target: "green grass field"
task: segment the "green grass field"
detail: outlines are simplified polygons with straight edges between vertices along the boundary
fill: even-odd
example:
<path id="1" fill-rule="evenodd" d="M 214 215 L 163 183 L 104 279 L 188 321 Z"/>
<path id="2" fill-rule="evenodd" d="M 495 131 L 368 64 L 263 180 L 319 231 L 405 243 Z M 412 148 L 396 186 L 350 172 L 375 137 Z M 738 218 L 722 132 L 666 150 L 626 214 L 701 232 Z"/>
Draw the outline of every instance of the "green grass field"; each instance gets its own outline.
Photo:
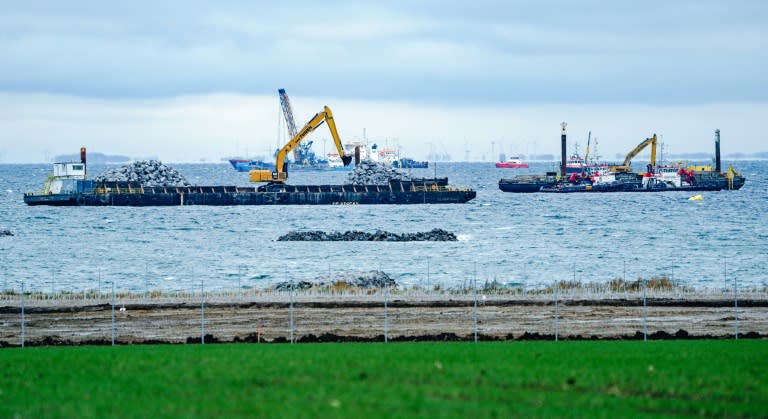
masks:
<path id="1" fill-rule="evenodd" d="M 360 417 L 364 415 L 442 417 L 575 416 L 658 416 L 663 415 L 768 416 L 768 341 L 684 341 L 435 343 L 254 345 L 250 344 L 0 349 L 0 417 L 127 417 L 188 416 Z"/>

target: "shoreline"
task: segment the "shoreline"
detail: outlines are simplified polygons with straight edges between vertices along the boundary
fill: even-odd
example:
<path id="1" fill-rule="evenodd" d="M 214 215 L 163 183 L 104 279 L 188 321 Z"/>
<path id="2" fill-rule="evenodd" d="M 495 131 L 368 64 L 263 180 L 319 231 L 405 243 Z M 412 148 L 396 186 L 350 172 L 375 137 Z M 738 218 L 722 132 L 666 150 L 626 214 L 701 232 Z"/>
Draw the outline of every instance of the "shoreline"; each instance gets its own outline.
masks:
<path id="1" fill-rule="evenodd" d="M 366 291 L 358 293 L 271 292 L 243 293 L 206 293 L 203 300 L 200 293 L 171 296 L 116 297 L 114 308 L 109 298 L 49 300 L 24 300 L 25 346 L 111 344 L 113 312 L 115 340 L 118 344 L 181 343 L 200 343 L 203 332 L 206 342 L 289 342 L 292 335 L 297 342 L 384 341 L 385 333 L 390 341 L 450 340 L 473 340 L 476 332 L 479 340 L 554 340 L 555 332 L 563 340 L 598 339 L 602 340 L 643 339 L 644 329 L 649 339 L 733 338 L 737 329 L 743 338 L 768 338 L 768 295 L 764 292 L 741 293 L 734 307 L 733 294 L 725 292 L 695 293 L 648 291 L 644 306 L 641 292 L 616 293 L 566 292 L 557 295 L 540 293 L 525 295 L 478 293 L 476 297 L 470 294 Z M 21 346 L 21 299 L 11 299 L 0 299 L 0 347 Z"/>

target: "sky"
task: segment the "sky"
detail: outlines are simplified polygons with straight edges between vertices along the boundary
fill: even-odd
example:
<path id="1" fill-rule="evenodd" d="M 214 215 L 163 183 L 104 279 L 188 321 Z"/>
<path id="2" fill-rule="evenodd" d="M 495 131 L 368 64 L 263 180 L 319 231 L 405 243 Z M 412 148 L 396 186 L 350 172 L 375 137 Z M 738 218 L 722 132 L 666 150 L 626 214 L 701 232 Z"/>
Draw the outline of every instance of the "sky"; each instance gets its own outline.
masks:
<path id="1" fill-rule="evenodd" d="M 378 1 L 277 2 L 168 0 L 124 2 L 32 1 L 3 3 L 0 29 L 0 163 L 44 162 L 56 155 L 76 153 L 82 145 L 95 152 L 159 158 L 165 161 L 214 161 L 230 155 L 266 156 L 286 141 L 276 89 L 287 88 L 299 127 L 326 105 L 332 108 L 343 141 L 363 139 L 398 148 L 406 155 L 423 159 L 430 153 L 450 154 L 454 160 L 495 160 L 499 154 L 559 153 L 560 122 L 568 122 L 569 141 L 585 144 L 590 131 L 604 157 L 621 156 L 651 134 L 658 133 L 671 153 L 712 151 L 715 128 L 721 130 L 723 153 L 768 151 L 763 123 L 768 117 L 768 1 L 551 1 Z M 332 151 L 326 127 L 313 134 L 316 152 Z"/>

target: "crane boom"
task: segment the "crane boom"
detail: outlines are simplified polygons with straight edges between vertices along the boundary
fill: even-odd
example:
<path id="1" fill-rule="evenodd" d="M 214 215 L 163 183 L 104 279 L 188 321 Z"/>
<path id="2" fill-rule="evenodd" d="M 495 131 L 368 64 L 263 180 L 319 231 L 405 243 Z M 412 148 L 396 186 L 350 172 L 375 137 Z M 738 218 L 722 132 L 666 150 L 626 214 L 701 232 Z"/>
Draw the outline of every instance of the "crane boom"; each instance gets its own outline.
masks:
<path id="1" fill-rule="evenodd" d="M 285 182 L 288 176 L 285 166 L 285 160 L 286 154 L 294 150 L 305 137 L 325 122 L 327 124 L 332 136 L 339 155 L 345 167 L 350 164 L 352 157 L 345 155 L 344 149 L 331 111 L 329 107 L 325 106 L 323 111 L 318 113 L 287 143 L 278 151 L 276 158 L 275 172 L 267 170 L 251 170 L 249 176 L 250 182 L 275 182 L 280 183 Z"/>
<path id="2" fill-rule="evenodd" d="M 615 172 L 630 172 L 630 163 L 633 158 L 649 145 L 651 145 L 651 154 L 649 168 L 652 171 L 655 166 L 656 160 L 657 137 L 655 133 L 651 138 L 647 138 L 630 151 L 626 156 L 622 165 L 620 166 L 610 166 L 608 170 Z"/>
<path id="3" fill-rule="evenodd" d="M 278 90 L 281 106 L 286 123 L 290 139 L 297 135 L 297 130 L 289 98 L 287 94 L 285 89 L 282 88 Z M 297 148 L 294 152 L 294 159 L 299 159 Z"/>

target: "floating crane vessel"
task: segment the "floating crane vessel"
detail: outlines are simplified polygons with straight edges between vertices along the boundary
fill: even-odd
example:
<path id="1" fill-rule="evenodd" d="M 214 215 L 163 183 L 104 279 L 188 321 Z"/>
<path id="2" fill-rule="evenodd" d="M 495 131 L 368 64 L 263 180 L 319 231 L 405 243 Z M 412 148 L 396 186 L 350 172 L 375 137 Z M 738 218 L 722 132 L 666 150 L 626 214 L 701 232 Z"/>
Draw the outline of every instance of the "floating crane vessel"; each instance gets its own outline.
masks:
<path id="1" fill-rule="evenodd" d="M 647 138 L 630 151 L 621 165 L 611 166 L 585 166 L 582 173 L 569 173 L 565 157 L 566 139 L 565 123 L 563 122 L 561 139 L 562 145 L 562 160 L 561 173 L 566 173 L 568 177 L 560 177 L 553 171 L 544 176 L 538 175 L 519 176 L 512 179 L 500 179 L 499 188 L 506 192 L 535 192 L 558 193 L 593 192 L 651 192 L 674 191 L 704 191 L 737 190 L 744 186 L 746 179 L 731 166 L 725 172 L 721 172 L 720 147 L 720 130 L 715 130 L 715 167 L 708 166 L 656 165 L 656 152 L 657 138 L 655 134 L 651 137 Z M 630 161 L 649 145 L 651 149 L 651 157 L 645 173 L 632 172 Z"/>

